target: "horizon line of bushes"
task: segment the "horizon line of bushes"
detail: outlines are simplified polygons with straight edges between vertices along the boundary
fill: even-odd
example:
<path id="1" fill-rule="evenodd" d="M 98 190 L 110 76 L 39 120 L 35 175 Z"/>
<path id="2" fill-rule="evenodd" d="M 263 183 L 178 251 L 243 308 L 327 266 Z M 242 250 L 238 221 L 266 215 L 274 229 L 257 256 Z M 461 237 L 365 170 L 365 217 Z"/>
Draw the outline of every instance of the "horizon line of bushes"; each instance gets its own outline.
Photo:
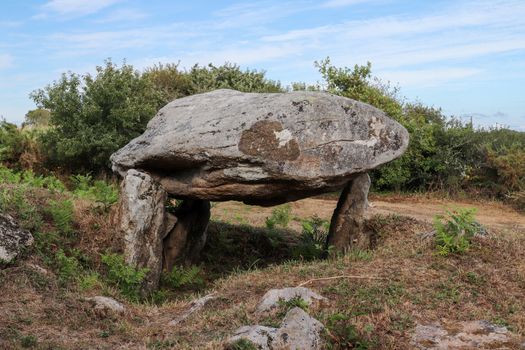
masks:
<path id="1" fill-rule="evenodd" d="M 78 173 L 91 174 L 110 173 L 109 156 L 145 130 L 147 123 L 161 107 L 173 99 L 222 88 L 229 88 L 247 92 L 281 92 L 293 90 L 326 91 L 370 104 L 386 112 L 389 116 L 402 124 L 410 132 L 410 146 L 403 156 L 371 172 L 375 191 L 426 191 L 467 192 L 511 201 L 521 207 L 525 207 L 525 133 L 505 128 L 478 128 L 457 118 L 445 116 L 439 108 L 426 106 L 419 102 L 407 102 L 400 94 L 399 89 L 372 75 L 371 64 L 340 68 L 331 65 L 330 58 L 315 62 L 321 77 L 321 82 L 313 85 L 298 82 L 284 88 L 280 82 L 266 78 L 264 71 L 243 70 L 236 64 L 194 66 L 188 70 L 180 70 L 177 64 L 155 65 L 140 72 L 125 62 L 119 66 L 108 60 L 96 68 L 96 74 L 64 73 L 59 79 L 41 89 L 33 91 L 30 96 L 38 108 L 27 113 L 23 128 L 4 121 L 0 122 L 0 162 L 15 169 L 29 169 L 39 173 Z"/>

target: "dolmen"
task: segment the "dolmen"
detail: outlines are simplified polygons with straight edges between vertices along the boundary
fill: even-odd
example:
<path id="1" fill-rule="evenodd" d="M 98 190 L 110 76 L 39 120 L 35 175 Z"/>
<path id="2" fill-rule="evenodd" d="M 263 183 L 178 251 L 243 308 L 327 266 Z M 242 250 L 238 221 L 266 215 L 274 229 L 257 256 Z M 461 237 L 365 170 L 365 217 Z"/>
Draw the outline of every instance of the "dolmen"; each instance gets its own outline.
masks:
<path id="1" fill-rule="evenodd" d="M 157 287 L 162 269 L 170 270 L 175 264 L 195 261 L 206 241 L 206 233 L 210 216 L 210 201 L 223 201 L 234 200 L 253 205 L 272 206 L 328 192 L 342 191 L 332 218 L 327 244 L 341 253 L 354 246 L 364 246 L 368 242 L 362 222 L 366 211 L 370 179 L 367 172 L 402 155 L 408 146 L 409 136 L 405 128 L 387 116 L 383 111 L 364 103 L 323 92 L 247 93 L 231 90 L 222 89 L 177 99 L 163 107 L 148 124 L 146 131 L 111 156 L 112 168 L 123 177 L 116 224 L 123 235 L 125 256 L 128 263 L 149 269 L 146 290 L 152 290 Z M 183 201 L 173 210 L 168 211 L 165 206 L 169 198 Z"/>

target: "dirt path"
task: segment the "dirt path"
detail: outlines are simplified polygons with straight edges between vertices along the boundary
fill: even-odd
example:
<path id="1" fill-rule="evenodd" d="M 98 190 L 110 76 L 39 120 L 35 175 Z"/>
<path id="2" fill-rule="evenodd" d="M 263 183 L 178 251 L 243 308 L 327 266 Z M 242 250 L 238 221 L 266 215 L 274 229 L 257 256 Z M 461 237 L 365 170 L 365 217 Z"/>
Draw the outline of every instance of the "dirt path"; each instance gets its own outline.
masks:
<path id="1" fill-rule="evenodd" d="M 372 197 L 369 214 L 396 214 L 430 222 L 436 214 L 443 213 L 446 208 L 465 207 L 474 207 L 478 209 L 477 218 L 482 224 L 498 229 L 521 230 L 525 231 L 525 215 L 508 206 L 494 202 L 479 202 L 457 201 L 442 199 L 433 199 L 413 197 Z M 215 203 L 212 209 L 212 214 L 214 218 L 236 223 L 243 223 L 258 226 L 264 226 L 266 218 L 271 215 L 273 208 L 250 206 L 237 202 L 225 202 L 221 203 Z M 294 229 L 300 229 L 300 218 L 306 218 L 316 215 L 329 221 L 336 204 L 336 199 L 310 198 L 290 203 L 294 219 L 289 226 Z"/>

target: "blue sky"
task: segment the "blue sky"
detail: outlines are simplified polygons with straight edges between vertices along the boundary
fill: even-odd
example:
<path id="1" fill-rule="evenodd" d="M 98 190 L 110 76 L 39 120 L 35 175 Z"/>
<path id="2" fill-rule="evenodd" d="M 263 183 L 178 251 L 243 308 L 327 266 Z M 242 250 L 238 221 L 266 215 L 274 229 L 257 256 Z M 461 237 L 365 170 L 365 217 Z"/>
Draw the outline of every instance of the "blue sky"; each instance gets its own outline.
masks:
<path id="1" fill-rule="evenodd" d="M 192 1 L 130 0 L 53 0 L 41 1 L 0 0 L 0 114 L 9 121 L 20 123 L 28 110 L 36 108 L 28 96 L 32 90 L 43 87 L 59 77 L 62 72 L 71 71 L 79 73 L 91 72 L 108 57 L 118 64 L 124 59 L 139 69 L 160 62 L 179 62 L 183 68 L 195 64 L 234 62 L 245 68 L 264 69 L 270 79 L 280 80 L 285 85 L 295 81 L 317 82 L 320 77 L 312 62 L 330 56 L 335 66 L 351 66 L 372 61 L 374 75 L 401 86 L 401 94 L 411 101 L 417 100 L 443 109 L 446 114 L 464 117 L 471 116 L 478 125 L 502 124 L 525 131 L 525 0 L 459 1 L 343 0 Z"/>

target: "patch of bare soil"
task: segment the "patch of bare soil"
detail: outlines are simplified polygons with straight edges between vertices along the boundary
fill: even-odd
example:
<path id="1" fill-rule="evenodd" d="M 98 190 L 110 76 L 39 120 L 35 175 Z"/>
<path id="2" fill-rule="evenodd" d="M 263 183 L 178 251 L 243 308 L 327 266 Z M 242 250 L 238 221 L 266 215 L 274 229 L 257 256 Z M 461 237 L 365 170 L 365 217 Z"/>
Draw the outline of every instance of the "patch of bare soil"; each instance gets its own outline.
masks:
<path id="1" fill-rule="evenodd" d="M 480 223 L 492 228 L 511 230 L 525 230 L 525 215 L 508 206 L 498 202 L 460 201 L 446 199 L 426 198 L 412 196 L 378 197 L 371 196 L 369 215 L 382 214 L 386 215 L 393 214 L 410 217 L 421 221 L 432 222 L 434 216 L 442 213 L 447 209 L 474 207 L 478 209 L 477 218 Z M 227 202 L 215 203 L 212 209 L 212 218 L 239 224 L 245 223 L 256 226 L 264 226 L 266 218 L 272 215 L 272 208 L 243 205 L 243 203 L 231 201 Z M 316 215 L 325 220 L 330 220 L 332 214 L 337 202 L 335 199 L 309 198 L 290 203 L 292 216 L 296 219 L 291 222 L 290 228 L 300 231 L 300 220 Z"/>

